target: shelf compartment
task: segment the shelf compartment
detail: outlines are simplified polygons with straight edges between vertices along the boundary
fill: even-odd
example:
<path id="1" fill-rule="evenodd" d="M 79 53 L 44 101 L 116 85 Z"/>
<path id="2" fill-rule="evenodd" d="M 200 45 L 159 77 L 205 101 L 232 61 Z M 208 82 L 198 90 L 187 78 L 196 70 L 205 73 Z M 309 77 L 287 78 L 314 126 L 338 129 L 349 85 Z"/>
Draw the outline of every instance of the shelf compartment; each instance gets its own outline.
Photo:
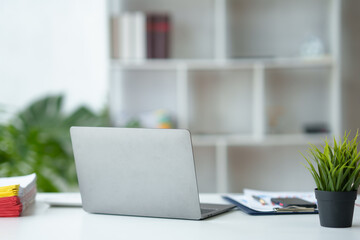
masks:
<path id="1" fill-rule="evenodd" d="M 305 132 L 304 129 L 305 125 L 322 124 L 326 125 L 329 131 L 331 131 L 331 117 L 330 115 L 332 106 L 329 106 L 330 98 L 331 68 L 322 68 L 280 69 L 268 69 L 265 73 L 265 90 L 266 134 L 300 134 Z"/>
<path id="2" fill-rule="evenodd" d="M 137 118 L 143 114 L 148 114 L 160 109 L 164 110 L 170 114 L 176 125 L 177 111 L 177 91 L 176 72 L 167 70 L 159 71 L 145 70 L 141 71 L 123 70 L 118 78 L 112 80 L 119 83 L 112 86 L 118 86 L 118 89 L 112 90 L 117 92 L 113 94 L 119 95 L 118 102 L 113 104 L 119 106 L 114 110 L 115 124 L 117 126 L 124 126 L 124 118 Z"/>
<path id="3" fill-rule="evenodd" d="M 215 15 L 214 4 L 214 0 L 186 1 L 170 0 L 122 0 L 122 11 L 128 11 L 157 12 L 162 12 L 169 13 L 171 19 L 170 42 L 170 56 L 173 58 L 210 58 L 214 56 L 214 24 Z M 199 12 L 201 12 L 201 17 L 199 17 Z"/>
<path id="4" fill-rule="evenodd" d="M 191 70 L 189 73 L 188 91 L 189 99 L 188 103 L 189 129 L 196 134 L 206 133 L 213 134 L 232 133 L 251 134 L 252 128 L 253 83 L 253 71 L 249 70 Z"/>
<path id="5" fill-rule="evenodd" d="M 228 0 L 227 9 L 227 18 L 228 26 L 227 33 L 228 40 L 227 57 L 280 57 L 299 56 L 301 52 L 301 47 L 312 39 L 317 38 L 322 44 L 323 54 L 328 54 L 332 52 L 330 48 L 331 44 L 331 33 L 334 29 L 330 21 L 330 10 L 332 1 L 326 0 L 273 0 L 269 1 L 259 0 Z"/>
<path id="6" fill-rule="evenodd" d="M 306 162 L 299 152 L 305 153 L 308 146 L 288 146 L 285 148 L 281 145 L 276 145 L 274 146 L 265 146 L 261 148 L 256 146 L 236 147 L 229 147 L 228 150 L 229 192 L 242 192 L 244 188 L 249 188 L 273 191 L 308 191 L 315 188 L 313 180 L 307 169 L 301 164 Z"/>

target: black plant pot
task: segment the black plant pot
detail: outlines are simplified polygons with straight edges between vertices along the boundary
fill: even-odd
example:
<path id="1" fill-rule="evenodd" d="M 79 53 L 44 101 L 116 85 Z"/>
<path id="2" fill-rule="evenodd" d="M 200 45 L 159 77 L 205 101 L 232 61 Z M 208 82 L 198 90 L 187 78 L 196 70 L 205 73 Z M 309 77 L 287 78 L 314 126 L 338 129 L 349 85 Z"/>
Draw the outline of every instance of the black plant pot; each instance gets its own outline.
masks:
<path id="1" fill-rule="evenodd" d="M 344 192 L 340 192 L 322 191 L 315 189 L 315 195 L 317 199 L 319 214 L 320 222 L 321 226 L 326 227 L 341 228 L 352 227 L 352 222 L 355 202 L 357 195 L 357 191 Z"/>

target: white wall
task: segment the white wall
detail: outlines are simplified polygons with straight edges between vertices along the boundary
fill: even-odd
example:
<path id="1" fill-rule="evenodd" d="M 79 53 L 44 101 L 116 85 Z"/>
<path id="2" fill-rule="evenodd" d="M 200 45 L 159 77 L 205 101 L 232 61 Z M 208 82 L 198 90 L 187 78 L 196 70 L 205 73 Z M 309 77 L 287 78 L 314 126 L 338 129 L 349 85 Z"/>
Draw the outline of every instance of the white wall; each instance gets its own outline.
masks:
<path id="1" fill-rule="evenodd" d="M 35 99 L 50 93 L 64 93 L 66 97 L 66 109 L 69 110 L 80 104 L 85 104 L 96 110 L 101 109 L 107 101 L 107 51 L 108 47 L 106 21 L 106 1 L 100 0 L 0 0 L 0 105 L 4 104 L 13 111 L 23 107 Z"/>

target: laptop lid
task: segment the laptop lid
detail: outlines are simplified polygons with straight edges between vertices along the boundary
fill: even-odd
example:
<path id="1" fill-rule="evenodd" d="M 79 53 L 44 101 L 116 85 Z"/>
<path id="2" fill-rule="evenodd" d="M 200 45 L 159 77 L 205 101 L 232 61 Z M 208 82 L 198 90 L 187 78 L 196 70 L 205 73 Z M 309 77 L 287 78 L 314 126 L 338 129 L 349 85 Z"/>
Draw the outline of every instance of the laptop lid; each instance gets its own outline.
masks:
<path id="1" fill-rule="evenodd" d="M 93 213 L 101 213 L 171 218 L 197 219 L 201 218 L 200 208 L 190 131 L 179 129 L 145 129 L 123 128 L 73 127 L 72 127 L 70 131 L 74 153 L 79 184 L 84 210 Z"/>

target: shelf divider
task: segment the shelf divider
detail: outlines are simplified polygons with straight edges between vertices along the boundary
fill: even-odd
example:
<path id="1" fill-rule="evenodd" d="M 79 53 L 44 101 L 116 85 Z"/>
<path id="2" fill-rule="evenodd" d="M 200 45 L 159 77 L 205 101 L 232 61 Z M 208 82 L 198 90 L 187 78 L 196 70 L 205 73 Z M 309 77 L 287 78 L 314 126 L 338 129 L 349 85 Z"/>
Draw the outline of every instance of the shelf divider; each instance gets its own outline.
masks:
<path id="1" fill-rule="evenodd" d="M 330 28 L 331 52 L 335 63 L 332 69 L 331 73 L 330 94 L 329 93 L 330 99 L 329 98 L 330 106 L 330 124 L 332 134 L 337 137 L 340 137 L 341 127 L 341 91 L 341 63 L 340 52 L 341 40 L 339 36 L 340 32 L 341 12 L 341 0 L 332 0 L 330 7 Z"/>
<path id="2" fill-rule="evenodd" d="M 225 140 L 224 139 L 220 139 L 216 144 L 216 191 L 219 193 L 224 193 L 228 192 L 228 163 L 227 144 Z"/>
<path id="3" fill-rule="evenodd" d="M 215 38 L 214 45 L 215 59 L 220 60 L 224 60 L 227 58 L 226 54 L 227 46 L 226 19 L 226 14 L 227 16 L 226 9 L 226 0 L 215 0 L 215 7 L 214 5 L 215 13 Z"/>
<path id="4" fill-rule="evenodd" d="M 122 94 L 123 88 L 123 69 L 119 68 L 115 69 L 112 69 L 112 74 L 110 78 L 110 86 L 112 86 L 109 90 L 109 104 L 111 125 L 113 126 L 117 126 L 118 116 L 119 118 L 119 112 L 120 112 L 124 109 L 123 102 L 123 98 Z"/>
<path id="5" fill-rule="evenodd" d="M 253 105 L 254 103 L 253 112 L 253 133 L 255 138 L 258 139 L 263 139 L 265 134 L 265 115 L 264 110 L 265 112 L 264 103 L 264 93 L 265 95 L 264 86 L 264 80 L 265 76 L 264 71 L 264 65 L 261 63 L 257 63 L 254 67 L 253 98 Z"/>
<path id="6" fill-rule="evenodd" d="M 177 74 L 177 114 L 178 128 L 189 129 L 188 116 L 188 68 L 187 64 L 183 63 L 179 63 L 176 68 Z"/>

